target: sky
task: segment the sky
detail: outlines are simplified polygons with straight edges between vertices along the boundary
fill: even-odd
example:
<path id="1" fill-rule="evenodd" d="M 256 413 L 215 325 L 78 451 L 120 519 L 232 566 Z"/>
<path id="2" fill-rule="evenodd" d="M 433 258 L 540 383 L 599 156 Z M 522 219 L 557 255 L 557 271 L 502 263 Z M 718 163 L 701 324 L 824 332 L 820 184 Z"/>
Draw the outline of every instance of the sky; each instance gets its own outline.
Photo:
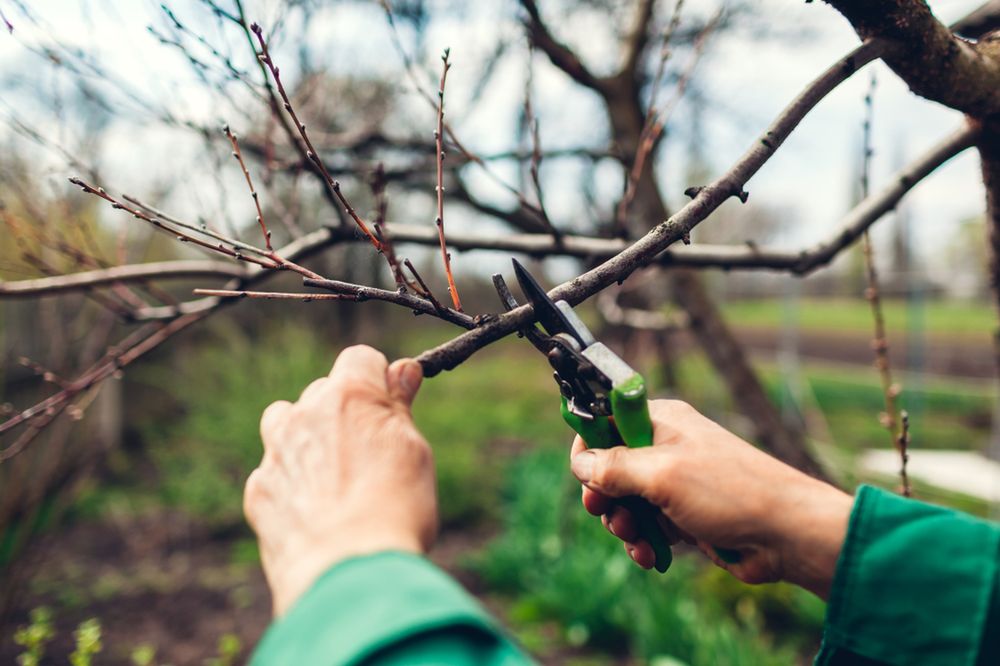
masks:
<path id="1" fill-rule="evenodd" d="M 960 114 L 914 96 L 883 64 L 877 63 L 848 80 L 820 104 L 748 186 L 752 203 L 780 211 L 788 221 L 785 233 L 773 243 L 792 250 L 827 237 L 847 209 L 858 168 L 865 95 L 872 70 L 878 79 L 874 103 L 872 189 L 963 122 Z M 786 0 L 757 0 L 763 20 L 778 35 L 761 41 L 749 27 L 710 43 L 696 74 L 710 101 L 701 118 L 708 171 L 716 176 L 741 155 L 768 123 L 813 77 L 857 45 L 857 38 L 846 21 L 826 4 Z M 40 22 L 37 26 L 22 15 L 16 0 L 0 0 L 0 10 L 15 25 L 14 34 L 0 33 L 0 73 L 55 87 L 51 69 L 26 49 L 44 41 L 46 32 L 96 55 L 121 79 L 145 97 L 166 99 L 182 114 L 209 123 L 219 123 L 218 104 L 192 81 L 179 54 L 157 43 L 145 28 L 165 21 L 156 1 L 31 0 L 27 5 Z M 468 100 L 480 74 L 475 64 L 486 55 L 497 34 L 517 35 L 519 29 L 509 1 L 466 3 L 434 20 L 425 37 L 425 63 L 436 69 L 435 54 L 450 46 L 455 65 L 449 76 L 447 113 L 465 141 L 483 153 L 508 148 L 512 129 L 511 105 L 521 103 L 526 57 L 514 57 L 503 67 L 477 106 Z M 179 142 L 176 135 L 139 122 L 112 127 L 102 151 L 108 177 L 120 190 L 144 193 L 176 177 L 186 182 L 174 212 L 196 216 L 220 204 L 211 165 L 200 164 L 200 144 Z M 982 214 L 984 197 L 975 151 L 967 151 L 919 186 L 904 202 L 914 225 L 914 244 L 929 272 L 945 276 L 950 269 L 939 248 L 961 221 Z M 402 67 L 377 4 L 333 3 L 306 26 L 309 43 L 323 44 L 322 58 L 338 71 L 373 72 L 403 80 Z M 604 129 L 593 127 L 598 102 L 539 57 L 534 63 L 534 97 L 544 146 L 556 147 L 596 139 Z M 580 49 L 595 69 L 617 58 L 616 47 L 596 13 L 560 17 L 554 24 L 560 37 Z M 568 225 L 581 211 L 574 171 L 542 167 L 547 203 L 554 218 Z M 55 138 L 63 131 L 55 109 L 39 109 L 24 95 L 8 87 L 0 104 L 0 118 L 12 114 L 33 119 Z M 681 136 L 693 110 L 682 102 L 675 115 L 678 139 L 668 141 L 660 160 L 669 165 L 682 164 L 688 147 Z M 940 0 L 929 3 L 942 21 L 951 22 L 981 3 L 967 0 Z M 684 168 L 671 168 L 662 187 L 673 207 L 682 204 L 687 175 Z M 46 178 L 58 184 L 71 170 L 57 154 L 39 158 Z M 267 26 L 278 15 L 275 2 L 248 3 L 251 15 Z M 180 16 L 203 17 L 195 0 L 172 3 Z M 288 71 L 294 72 L 294 44 L 275 45 Z M 687 15 L 711 13 L 715 3 L 688 1 Z M 599 181 L 610 199 L 620 191 L 620 180 L 610 177 Z M 414 117 L 432 130 L 431 110 L 415 105 Z M 199 26 L 208 38 L 227 43 L 210 20 Z M 248 213 L 246 200 L 234 205 L 239 216 Z M 0 138 L 10 129 L 0 124 Z"/>

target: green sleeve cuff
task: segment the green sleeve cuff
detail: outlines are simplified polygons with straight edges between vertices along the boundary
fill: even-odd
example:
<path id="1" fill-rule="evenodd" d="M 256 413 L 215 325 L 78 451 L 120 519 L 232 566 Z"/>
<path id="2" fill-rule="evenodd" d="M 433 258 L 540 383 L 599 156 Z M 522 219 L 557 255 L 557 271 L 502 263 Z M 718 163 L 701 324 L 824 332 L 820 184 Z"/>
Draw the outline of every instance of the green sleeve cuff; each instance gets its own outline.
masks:
<path id="1" fill-rule="evenodd" d="M 273 623 L 255 650 L 251 663 L 255 666 L 345 665 L 362 663 L 380 653 L 410 644 L 419 645 L 421 636 L 437 636 L 449 632 L 462 634 L 463 640 L 477 642 L 477 651 L 509 655 L 519 654 L 477 602 L 447 575 L 422 557 L 399 552 L 383 552 L 338 563 L 325 572 L 283 617 Z M 518 663 L 529 663 L 526 657 Z"/>
<path id="2" fill-rule="evenodd" d="M 878 663 L 916 666 L 936 664 L 977 665 L 987 635 L 991 606 L 996 603 L 1000 527 L 956 511 L 917 502 L 868 486 L 862 486 L 857 494 L 830 595 L 821 650 L 814 663 L 820 666 L 844 663 Z"/>

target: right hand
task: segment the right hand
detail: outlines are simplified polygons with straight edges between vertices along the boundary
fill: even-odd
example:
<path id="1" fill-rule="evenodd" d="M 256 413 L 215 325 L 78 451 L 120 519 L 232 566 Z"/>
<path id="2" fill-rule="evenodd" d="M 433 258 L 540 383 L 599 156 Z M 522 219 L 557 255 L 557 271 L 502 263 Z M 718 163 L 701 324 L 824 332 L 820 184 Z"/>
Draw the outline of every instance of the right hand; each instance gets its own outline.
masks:
<path id="1" fill-rule="evenodd" d="M 846 532 L 854 498 L 781 462 L 729 432 L 681 401 L 661 400 L 649 402 L 654 442 L 652 447 L 589 449 L 578 435 L 572 447 L 571 464 L 574 475 L 583 483 L 583 504 L 590 513 L 601 516 L 606 529 L 625 542 L 627 552 L 636 563 L 648 570 L 656 560 L 650 544 L 639 538 L 634 517 L 612 499 L 637 494 L 661 509 L 665 519 L 662 524 L 671 541 L 684 540 L 695 544 L 718 565 L 746 583 L 758 583 L 785 580 L 801 586 L 826 599 Z M 728 565 L 717 556 L 714 547 L 739 550 L 740 562 Z"/>

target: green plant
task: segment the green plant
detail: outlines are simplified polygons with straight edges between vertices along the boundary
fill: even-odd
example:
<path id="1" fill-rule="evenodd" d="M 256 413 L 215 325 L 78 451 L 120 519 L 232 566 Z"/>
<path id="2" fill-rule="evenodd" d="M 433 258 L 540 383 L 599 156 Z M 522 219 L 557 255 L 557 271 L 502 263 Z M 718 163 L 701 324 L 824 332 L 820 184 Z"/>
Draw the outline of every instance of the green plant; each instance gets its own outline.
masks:
<path id="1" fill-rule="evenodd" d="M 181 363 L 147 369 L 141 377 L 145 382 L 167 387 L 178 407 L 168 418 L 149 424 L 143 434 L 151 441 L 151 454 L 160 474 L 160 491 L 166 502 L 216 524 L 242 523 L 242 493 L 246 477 L 259 462 L 262 452 L 258 429 L 260 416 L 267 405 L 278 399 L 294 400 L 310 382 L 328 372 L 334 353 L 317 335 L 302 327 L 282 326 L 269 331 L 256 341 L 238 332 L 227 332 L 225 340 L 204 345 L 185 354 Z"/>
<path id="2" fill-rule="evenodd" d="M 75 648 L 69 658 L 71 666 L 91 666 L 93 656 L 101 652 L 103 648 L 101 637 L 101 627 L 99 621 L 95 618 L 91 618 L 82 622 L 74 632 Z"/>
<path id="3" fill-rule="evenodd" d="M 134 666 L 154 666 L 156 655 L 156 647 L 146 642 L 135 647 L 130 654 L 130 660 Z"/>
<path id="4" fill-rule="evenodd" d="M 23 647 L 24 651 L 18 658 L 18 665 L 23 666 L 39 666 L 45 651 L 45 645 L 54 637 L 54 629 L 52 625 L 52 612 L 46 607 L 39 607 L 32 610 L 29 614 L 29 625 L 18 628 L 15 632 L 14 637 L 15 643 Z"/>
<path id="5" fill-rule="evenodd" d="M 237 635 L 230 633 L 226 633 L 221 636 L 218 643 L 216 656 L 205 661 L 205 666 L 232 666 L 238 657 L 242 648 L 242 643 Z"/>
<path id="6" fill-rule="evenodd" d="M 212 522 L 228 524 L 242 522 L 242 492 L 246 477 L 260 459 L 259 418 L 265 407 L 276 399 L 294 400 L 311 381 L 328 373 L 337 352 L 307 327 L 281 326 L 270 329 L 254 342 L 238 332 L 228 333 L 225 341 L 211 342 L 186 352 L 181 363 L 143 368 L 138 375 L 145 384 L 166 387 L 177 406 L 142 428 L 158 472 L 162 500 Z M 418 425 L 434 448 L 440 492 L 442 521 L 448 526 L 467 525 L 493 517 L 500 490 L 503 464 L 513 451 L 540 441 L 569 443 L 572 433 L 558 415 L 558 395 L 546 363 L 528 346 L 512 345 L 497 352 L 490 350 L 470 361 L 465 372 L 449 373 L 425 382 L 413 411 Z M 233 552 L 237 561 L 256 561 L 255 547 L 251 543 Z"/>

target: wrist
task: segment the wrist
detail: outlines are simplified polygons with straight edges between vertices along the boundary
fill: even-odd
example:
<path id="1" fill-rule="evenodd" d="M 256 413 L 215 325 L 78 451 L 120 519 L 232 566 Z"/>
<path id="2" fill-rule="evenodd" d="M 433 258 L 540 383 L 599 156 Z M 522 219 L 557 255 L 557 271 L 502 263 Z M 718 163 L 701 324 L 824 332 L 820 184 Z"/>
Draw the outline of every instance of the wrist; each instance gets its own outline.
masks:
<path id="1" fill-rule="evenodd" d="M 306 591 L 330 568 L 347 560 L 389 551 L 403 552 L 422 555 L 425 551 L 418 538 L 402 534 L 373 533 L 369 535 L 354 535 L 350 537 L 321 542 L 304 543 L 287 549 L 285 557 L 268 567 L 274 616 L 279 617 L 285 614 Z"/>
<path id="2" fill-rule="evenodd" d="M 777 536 L 784 579 L 812 592 L 824 600 L 828 597 L 842 547 L 846 537 L 854 497 L 826 483 L 810 478 L 804 478 L 801 483 L 786 488 L 783 499 Z"/>

